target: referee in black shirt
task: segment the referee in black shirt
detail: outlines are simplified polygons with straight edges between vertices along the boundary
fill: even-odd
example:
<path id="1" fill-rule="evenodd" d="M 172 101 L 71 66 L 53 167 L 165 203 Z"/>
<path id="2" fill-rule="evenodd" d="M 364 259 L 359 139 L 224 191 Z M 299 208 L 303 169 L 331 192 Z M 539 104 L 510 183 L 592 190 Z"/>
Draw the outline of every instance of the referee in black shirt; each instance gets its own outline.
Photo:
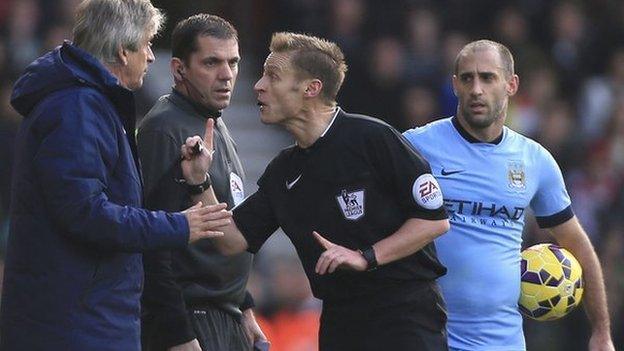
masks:
<path id="1" fill-rule="evenodd" d="M 297 144 L 283 151 L 271 162 L 258 182 L 259 190 L 234 209 L 234 223 L 224 228 L 224 237 L 213 240 L 224 254 L 234 254 L 245 250 L 255 253 L 280 226 L 294 244 L 310 282 L 314 295 L 323 300 L 319 348 L 324 351 L 375 350 L 446 350 L 445 310 L 435 279 L 446 272 L 437 258 L 433 240 L 449 228 L 440 190 L 427 162 L 390 126 L 370 117 L 347 114 L 336 106 L 335 99 L 346 72 L 343 53 L 335 44 L 319 38 L 294 33 L 275 33 L 272 39 L 262 78 L 255 85 L 263 123 L 282 125 L 293 135 Z M 206 150 L 198 155 L 191 151 L 200 138 L 189 138 L 182 149 L 183 156 L 196 164 L 197 172 L 205 172 L 211 161 L 212 137 L 210 124 L 205 135 Z M 211 188 L 201 195 L 204 204 L 218 203 Z"/>

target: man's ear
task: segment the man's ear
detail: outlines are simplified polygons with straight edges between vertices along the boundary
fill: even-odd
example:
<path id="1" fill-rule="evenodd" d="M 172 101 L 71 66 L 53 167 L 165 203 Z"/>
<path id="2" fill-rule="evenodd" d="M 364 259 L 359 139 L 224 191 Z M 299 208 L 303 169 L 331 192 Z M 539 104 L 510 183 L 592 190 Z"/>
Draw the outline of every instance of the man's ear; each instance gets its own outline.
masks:
<path id="1" fill-rule="evenodd" d="M 123 66 L 124 66 L 128 65 L 128 51 L 121 46 L 122 45 L 119 45 L 117 53 L 118 58 L 118 62 Z"/>
<path id="2" fill-rule="evenodd" d="M 170 68 L 175 82 L 180 82 L 184 80 L 183 78 L 184 70 L 184 66 L 182 62 L 179 58 L 175 57 L 173 57 L 170 62 Z"/>
<path id="3" fill-rule="evenodd" d="M 512 96 L 516 94 L 518 90 L 519 86 L 519 76 L 515 74 L 514 74 L 507 83 L 507 92 L 508 96 Z"/>
<path id="4" fill-rule="evenodd" d="M 321 94 L 323 86 L 323 83 L 318 79 L 313 79 L 308 81 L 304 92 L 304 96 L 312 98 L 317 96 Z"/>

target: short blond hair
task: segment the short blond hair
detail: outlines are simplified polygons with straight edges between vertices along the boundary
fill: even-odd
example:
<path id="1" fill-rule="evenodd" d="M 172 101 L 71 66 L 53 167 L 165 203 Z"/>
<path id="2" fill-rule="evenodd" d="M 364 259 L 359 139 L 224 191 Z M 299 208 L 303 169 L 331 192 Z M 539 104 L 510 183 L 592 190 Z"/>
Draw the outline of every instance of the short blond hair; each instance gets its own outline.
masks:
<path id="1" fill-rule="evenodd" d="M 455 59 L 454 68 L 454 74 L 458 75 L 459 62 L 461 58 L 469 53 L 473 53 L 480 50 L 487 50 L 492 49 L 498 52 L 500 58 L 503 66 L 503 71 L 507 79 L 515 74 L 514 67 L 514 59 L 510 50 L 503 44 L 490 40 L 482 39 L 466 44 L 460 51 Z"/>
<path id="2" fill-rule="evenodd" d="M 270 51 L 273 53 L 292 53 L 291 62 L 298 72 L 307 78 L 315 78 L 320 80 L 323 84 L 322 97 L 329 102 L 334 103 L 339 90 L 344 80 L 347 69 L 344 54 L 337 44 L 327 40 L 309 35 L 286 32 L 279 32 L 273 34 L 270 45 Z"/>

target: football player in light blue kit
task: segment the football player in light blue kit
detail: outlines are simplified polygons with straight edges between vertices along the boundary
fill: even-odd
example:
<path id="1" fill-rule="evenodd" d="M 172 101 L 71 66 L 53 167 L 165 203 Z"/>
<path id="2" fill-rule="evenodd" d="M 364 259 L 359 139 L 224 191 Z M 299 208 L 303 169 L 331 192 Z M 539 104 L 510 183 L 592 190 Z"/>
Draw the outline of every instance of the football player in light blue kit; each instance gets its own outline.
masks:
<path id="1" fill-rule="evenodd" d="M 466 45 L 457 56 L 453 81 L 454 90 L 459 100 L 457 116 L 436 121 L 425 126 L 405 132 L 405 136 L 427 159 L 442 188 L 451 224 L 451 231 L 435 240 L 440 259 L 448 268 L 448 274 L 439 279 L 448 308 L 448 329 L 450 350 L 491 351 L 510 351 L 525 350 L 521 316 L 518 309 L 518 300 L 520 292 L 520 251 L 526 210 L 529 206 L 536 215 L 538 224 L 543 228 L 548 228 L 559 244 L 571 251 L 582 265 L 586 284 L 584 305 L 592 327 L 592 335 L 588 345 L 591 351 L 613 350 L 602 271 L 592 245 L 573 213 L 560 169 L 550 153 L 537 143 L 504 126 L 509 98 L 518 90 L 519 78 L 514 73 L 513 58 L 506 46 L 487 40 L 480 40 Z"/>

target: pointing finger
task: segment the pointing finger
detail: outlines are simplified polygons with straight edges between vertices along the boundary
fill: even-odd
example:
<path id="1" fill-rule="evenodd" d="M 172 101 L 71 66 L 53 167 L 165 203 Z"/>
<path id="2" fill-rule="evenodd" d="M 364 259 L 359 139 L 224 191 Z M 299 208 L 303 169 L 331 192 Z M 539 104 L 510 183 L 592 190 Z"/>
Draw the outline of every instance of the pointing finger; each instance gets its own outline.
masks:
<path id="1" fill-rule="evenodd" d="M 204 143 L 207 150 L 213 150 L 213 137 L 214 123 L 214 119 L 210 118 L 208 118 L 206 123 L 206 127 L 203 140 L 204 140 Z"/>
<path id="2" fill-rule="evenodd" d="M 326 250 L 334 246 L 334 244 L 328 240 L 326 239 L 317 232 L 313 230 L 313 234 L 319 244 Z"/>

